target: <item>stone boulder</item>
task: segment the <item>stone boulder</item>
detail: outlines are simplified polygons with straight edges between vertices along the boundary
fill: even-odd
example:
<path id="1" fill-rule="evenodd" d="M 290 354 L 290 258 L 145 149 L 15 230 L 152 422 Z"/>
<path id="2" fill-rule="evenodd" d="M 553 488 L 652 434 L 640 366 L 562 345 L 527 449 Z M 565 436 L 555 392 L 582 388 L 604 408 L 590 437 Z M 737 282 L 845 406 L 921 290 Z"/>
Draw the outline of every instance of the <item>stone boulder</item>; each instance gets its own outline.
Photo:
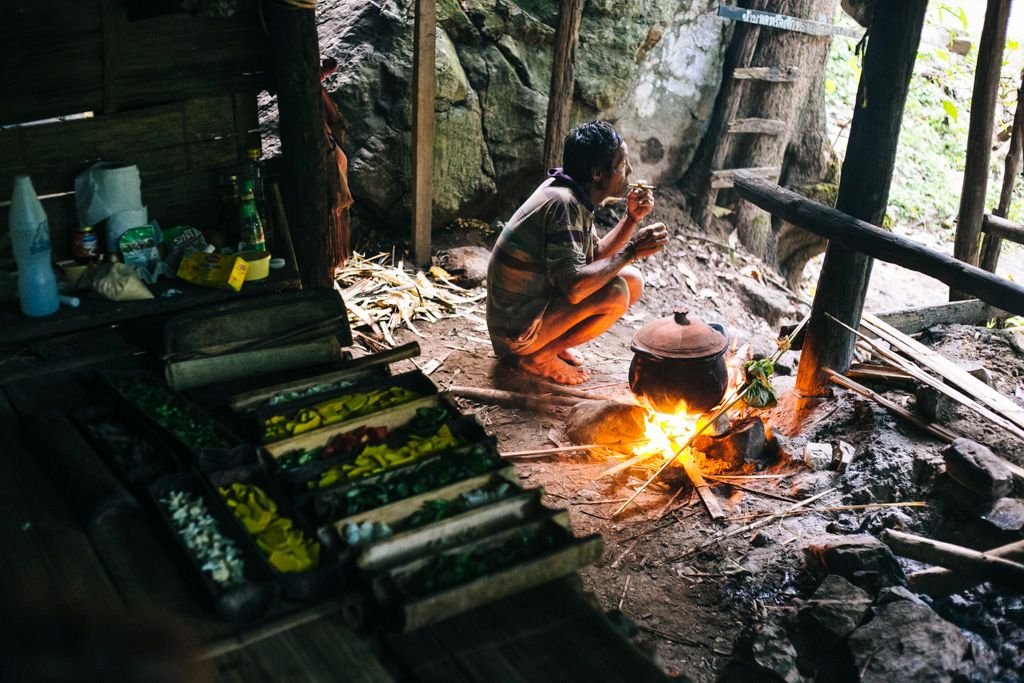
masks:
<path id="1" fill-rule="evenodd" d="M 546 121 L 555 29 L 560 5 L 546 0 L 437 0 L 437 82 L 433 188 L 433 223 L 444 226 L 459 214 L 489 219 L 504 218 L 542 178 L 541 159 Z M 576 63 L 572 122 L 601 117 L 614 121 L 629 143 L 636 176 L 661 184 L 677 180 L 689 164 L 708 122 L 719 85 L 728 24 L 713 13 L 718 3 L 704 0 L 679 3 L 668 0 L 593 0 L 584 5 Z M 349 184 L 356 199 L 353 222 L 371 221 L 374 228 L 401 230 L 409 222 L 411 189 L 411 92 L 414 3 L 410 0 L 371 3 L 360 0 L 327 0 L 318 5 L 320 52 L 337 59 L 341 68 L 325 84 L 348 124 L 344 147 L 350 161 Z M 264 109 L 264 118 L 273 116 L 271 108 Z"/>
<path id="2" fill-rule="evenodd" d="M 819 647 L 826 649 L 838 643 L 858 627 L 870 608 L 872 601 L 867 592 L 855 586 L 839 575 L 828 575 L 815 591 L 804 606 L 799 611 L 799 618 L 804 627 L 813 632 L 817 638 Z"/>
<path id="3" fill-rule="evenodd" d="M 806 552 L 827 574 L 838 574 L 873 595 L 877 594 L 882 588 L 906 584 L 905 574 L 889 548 L 878 539 L 867 535 L 855 535 L 846 537 L 831 539 L 819 544 L 808 545 Z"/>
<path id="4" fill-rule="evenodd" d="M 876 615 L 870 622 L 854 631 L 847 643 L 862 683 L 901 681 L 955 681 L 970 654 L 970 644 L 958 628 L 940 617 L 928 607 L 909 601 L 895 601 L 876 608 Z"/>
<path id="5" fill-rule="evenodd" d="M 564 429 L 566 435 L 574 444 L 614 444 L 635 441 L 644 437 L 645 433 L 646 411 L 638 405 L 606 400 L 586 400 L 574 405 L 567 417 Z"/>

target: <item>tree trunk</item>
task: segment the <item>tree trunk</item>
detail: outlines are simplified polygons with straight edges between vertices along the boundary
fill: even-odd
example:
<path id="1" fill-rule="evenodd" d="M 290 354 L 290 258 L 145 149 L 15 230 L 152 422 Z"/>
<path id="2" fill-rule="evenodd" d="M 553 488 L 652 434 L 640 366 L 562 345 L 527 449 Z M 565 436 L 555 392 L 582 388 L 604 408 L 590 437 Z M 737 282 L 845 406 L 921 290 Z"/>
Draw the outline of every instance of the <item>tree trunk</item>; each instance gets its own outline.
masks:
<path id="1" fill-rule="evenodd" d="M 824 82 L 825 76 L 823 68 L 808 89 L 807 102 L 796 130 L 801 131 L 790 142 L 783 160 L 783 174 L 779 184 L 813 200 L 834 208 L 838 188 L 840 163 L 827 134 Z M 779 270 L 793 289 L 797 289 L 807 262 L 825 251 L 828 240 L 798 228 L 778 218 L 772 218 L 772 229 L 776 235 L 776 262 Z"/>
<path id="2" fill-rule="evenodd" d="M 821 167 L 822 147 L 827 144 L 824 132 L 824 116 L 813 110 L 823 104 L 821 89 L 825 64 L 832 38 L 778 30 L 767 29 L 761 31 L 752 66 L 800 67 L 800 75 L 795 81 L 788 83 L 752 83 L 740 108 L 740 116 L 784 121 L 786 125 L 780 135 L 745 135 L 734 142 L 729 167 L 737 168 L 777 166 L 781 168 L 780 183 L 789 175 L 801 185 L 825 179 L 824 173 L 816 178 L 808 178 L 805 171 Z M 740 241 L 751 252 L 772 265 L 778 265 L 777 241 L 780 224 L 773 226 L 771 216 L 749 203 L 739 199 L 736 208 L 736 227 Z M 834 14 L 837 0 L 777 0 L 768 4 L 768 11 L 800 18 L 829 21 Z M 809 132 L 800 124 L 812 124 L 820 127 L 819 131 Z M 784 161 L 793 168 L 792 172 L 782 165 Z M 787 256 L 792 259 L 791 248 L 787 247 Z"/>

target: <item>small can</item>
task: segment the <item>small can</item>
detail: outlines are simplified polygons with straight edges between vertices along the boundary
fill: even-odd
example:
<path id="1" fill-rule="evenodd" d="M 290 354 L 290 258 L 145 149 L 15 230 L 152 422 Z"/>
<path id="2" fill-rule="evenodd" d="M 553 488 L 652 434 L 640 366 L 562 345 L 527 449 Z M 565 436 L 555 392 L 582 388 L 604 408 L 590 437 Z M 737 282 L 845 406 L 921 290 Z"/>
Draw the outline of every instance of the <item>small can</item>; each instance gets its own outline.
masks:
<path id="1" fill-rule="evenodd" d="M 86 264 L 95 262 L 99 260 L 100 256 L 99 242 L 97 233 L 93 226 L 81 226 L 72 233 L 71 254 L 74 260 L 80 264 Z"/>

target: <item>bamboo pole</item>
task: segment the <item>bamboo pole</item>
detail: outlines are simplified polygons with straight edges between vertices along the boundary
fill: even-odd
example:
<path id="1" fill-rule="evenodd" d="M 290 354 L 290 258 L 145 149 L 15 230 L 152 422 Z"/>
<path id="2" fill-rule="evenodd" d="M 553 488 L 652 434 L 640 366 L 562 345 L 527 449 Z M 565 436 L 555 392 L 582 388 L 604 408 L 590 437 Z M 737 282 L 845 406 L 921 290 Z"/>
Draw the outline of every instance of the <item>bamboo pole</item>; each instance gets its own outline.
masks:
<path id="1" fill-rule="evenodd" d="M 881 534 L 881 540 L 895 553 L 901 556 L 954 570 L 965 575 L 998 582 L 1018 587 L 1024 582 L 1024 565 L 998 556 L 957 545 L 893 530 L 888 528 Z"/>
<path id="2" fill-rule="evenodd" d="M 934 567 L 908 574 L 908 584 L 911 590 L 918 593 L 923 593 L 935 597 L 944 596 L 970 588 L 982 582 L 980 578 L 963 575 L 942 567 Z M 985 551 L 989 555 L 1024 563 L 1024 540 Z"/>
<path id="3" fill-rule="evenodd" d="M 495 403 L 534 410 L 539 410 L 559 406 L 575 406 L 581 399 L 559 396 L 541 396 L 493 389 L 459 386 L 451 386 L 448 390 L 456 396 L 482 402 Z"/>
<path id="4" fill-rule="evenodd" d="M 839 210 L 825 206 L 762 179 L 738 174 L 734 189 L 740 196 L 798 227 L 827 238 L 830 243 L 861 254 L 923 273 L 1013 314 L 1024 315 L 1024 287 L 975 266 L 970 265 L 941 252 L 925 247 L 910 239 L 891 233 Z M 830 310 L 831 314 L 853 327 L 859 326 L 860 312 L 855 320 L 849 320 Z M 847 364 L 827 364 L 826 367 L 847 369 Z M 823 271 L 818 287 L 828 285 Z M 844 338 L 849 338 L 851 353 L 853 336 L 843 331 Z M 803 358 L 807 353 L 806 338 Z M 820 314 L 823 324 L 825 311 Z M 805 367 L 803 359 L 800 366 Z"/>

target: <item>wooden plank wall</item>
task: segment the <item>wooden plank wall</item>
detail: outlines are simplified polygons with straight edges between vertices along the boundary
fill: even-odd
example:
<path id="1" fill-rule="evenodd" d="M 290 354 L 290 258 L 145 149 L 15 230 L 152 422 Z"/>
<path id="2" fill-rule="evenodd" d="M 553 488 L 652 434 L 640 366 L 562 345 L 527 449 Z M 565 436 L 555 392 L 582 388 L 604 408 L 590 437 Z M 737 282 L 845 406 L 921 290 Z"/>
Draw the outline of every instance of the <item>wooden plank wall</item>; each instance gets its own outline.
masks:
<path id="1" fill-rule="evenodd" d="M 92 162 L 100 159 L 135 164 L 141 169 L 143 202 L 164 227 L 187 223 L 202 228 L 215 227 L 218 214 L 218 176 L 221 170 L 243 163 L 245 147 L 259 143 L 256 95 L 266 84 L 268 46 L 253 0 L 241 0 L 239 14 L 228 18 L 206 18 L 174 13 L 131 21 L 129 0 L 7 0 L 0 11 L 0 89 L 6 96 L 0 100 L 0 202 L 9 199 L 14 175 L 28 173 L 40 195 L 72 192 L 74 177 Z M 56 259 L 67 255 L 70 233 L 76 226 L 73 195 L 45 201 Z M 0 210 L 0 244 L 7 229 L 7 210 Z M 91 117 L 64 121 L 59 118 L 91 112 Z M 50 121 L 27 126 L 11 126 L 42 120 Z"/>

